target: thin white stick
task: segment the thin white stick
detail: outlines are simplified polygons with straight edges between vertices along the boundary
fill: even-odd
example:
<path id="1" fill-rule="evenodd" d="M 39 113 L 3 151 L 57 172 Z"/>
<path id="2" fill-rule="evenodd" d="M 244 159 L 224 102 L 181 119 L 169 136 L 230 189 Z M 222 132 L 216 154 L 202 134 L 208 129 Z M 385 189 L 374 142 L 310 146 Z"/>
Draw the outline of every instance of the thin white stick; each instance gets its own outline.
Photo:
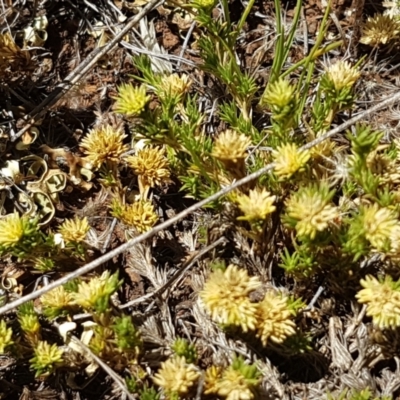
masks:
<path id="1" fill-rule="evenodd" d="M 125 393 L 127 397 L 131 400 L 137 399 L 129 391 L 121 377 L 100 358 L 91 351 L 90 348 L 80 341 L 78 338 L 71 334 L 67 335 L 71 341 L 75 343 L 79 346 L 86 352 L 87 352 L 94 361 L 109 375 L 120 389 L 121 391 Z"/>
<path id="2" fill-rule="evenodd" d="M 196 21 L 193 21 L 188 31 L 183 44 L 179 55 L 180 59 L 178 62 L 177 66 L 177 70 L 179 70 L 181 63 L 181 59 L 185 58 L 184 57 L 184 54 L 188 45 L 189 40 L 191 36 L 196 25 Z"/>

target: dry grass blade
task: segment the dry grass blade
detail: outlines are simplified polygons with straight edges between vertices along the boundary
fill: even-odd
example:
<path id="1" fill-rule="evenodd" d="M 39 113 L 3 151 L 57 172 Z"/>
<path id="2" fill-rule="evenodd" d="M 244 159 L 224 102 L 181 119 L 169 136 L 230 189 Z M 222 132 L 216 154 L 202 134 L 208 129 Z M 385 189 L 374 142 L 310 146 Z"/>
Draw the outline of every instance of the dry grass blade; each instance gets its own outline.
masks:
<path id="1" fill-rule="evenodd" d="M 274 169 L 274 162 L 222 189 L 211 196 L 189 207 L 175 216 L 156 226 L 152 229 L 132 239 L 95 260 L 83 266 L 75 271 L 40 289 L 10 303 L 0 308 L 0 315 L 4 314 L 29 301 L 37 298 L 55 288 L 89 272 L 129 249 L 129 248 L 150 238 L 159 232 L 174 225 L 195 211 L 227 194 L 240 187 L 256 179 Z M 299 149 L 309 149 L 318 144 L 362 120 L 367 116 L 388 106 L 400 100 L 400 93 L 396 93 L 381 102 L 359 114 L 302 147 Z"/>
<path id="2" fill-rule="evenodd" d="M 198 252 L 193 256 L 176 272 L 164 286 L 157 290 L 135 299 L 123 305 L 119 306 L 120 310 L 140 303 L 150 298 L 159 296 L 163 294 L 167 289 L 171 287 L 176 280 L 180 277 L 188 270 L 204 255 L 219 245 L 224 243 L 227 240 L 223 237 Z"/>

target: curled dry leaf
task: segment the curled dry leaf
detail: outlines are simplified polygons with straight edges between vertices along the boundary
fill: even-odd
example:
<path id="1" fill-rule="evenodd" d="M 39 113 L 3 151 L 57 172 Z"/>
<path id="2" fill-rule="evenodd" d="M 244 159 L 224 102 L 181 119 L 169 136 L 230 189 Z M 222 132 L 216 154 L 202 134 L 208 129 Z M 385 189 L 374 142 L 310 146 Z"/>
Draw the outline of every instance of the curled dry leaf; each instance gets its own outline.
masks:
<path id="1" fill-rule="evenodd" d="M 92 177 L 91 169 L 91 165 L 86 162 L 82 157 L 75 155 L 71 152 L 63 148 L 59 148 L 53 149 L 47 145 L 43 145 L 39 148 L 43 151 L 43 153 L 49 155 L 50 166 L 54 168 L 58 168 L 63 166 L 68 167 L 69 171 L 68 179 L 75 185 L 79 187 L 84 190 L 89 190 L 92 188 L 93 184 L 89 182 Z M 87 180 L 82 179 L 82 176 L 86 178 Z"/>

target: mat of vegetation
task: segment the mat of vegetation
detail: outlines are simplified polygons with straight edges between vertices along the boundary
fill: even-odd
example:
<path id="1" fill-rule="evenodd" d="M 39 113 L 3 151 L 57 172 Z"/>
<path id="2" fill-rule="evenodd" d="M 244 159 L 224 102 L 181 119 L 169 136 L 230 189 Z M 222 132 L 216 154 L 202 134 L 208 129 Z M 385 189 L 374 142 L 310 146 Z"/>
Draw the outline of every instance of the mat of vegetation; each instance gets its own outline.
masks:
<path id="1" fill-rule="evenodd" d="M 292 399 L 363 400 L 400 398 L 400 72 L 400 5 L 399 1 L 329 0 L 167 0 L 76 0 L 4 0 L 0 13 L 0 399 L 68 399 L 213 400 Z"/>

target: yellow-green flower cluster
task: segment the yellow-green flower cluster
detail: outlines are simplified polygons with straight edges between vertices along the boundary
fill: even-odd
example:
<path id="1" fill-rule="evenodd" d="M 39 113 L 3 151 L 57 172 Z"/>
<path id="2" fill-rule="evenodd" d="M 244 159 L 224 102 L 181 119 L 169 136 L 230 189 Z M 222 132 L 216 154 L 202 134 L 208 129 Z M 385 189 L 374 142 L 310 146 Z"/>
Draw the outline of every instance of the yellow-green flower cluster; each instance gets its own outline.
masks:
<path id="1" fill-rule="evenodd" d="M 182 74 L 184 75 L 180 76 L 175 73 L 170 75 L 162 77 L 158 89 L 157 93 L 161 98 L 165 98 L 167 96 L 176 97 L 180 98 L 189 91 L 192 84 L 192 82 L 188 75 Z"/>
<path id="2" fill-rule="evenodd" d="M 114 105 L 114 109 L 117 113 L 124 114 L 131 117 L 138 116 L 145 109 L 146 103 L 150 100 L 150 96 L 146 96 L 146 89 L 144 85 L 136 87 L 131 84 L 123 84 L 118 87 L 118 94 L 115 99 L 116 99 L 116 103 Z"/>
<path id="3" fill-rule="evenodd" d="M 363 27 L 362 38 L 361 36 L 360 42 L 373 47 L 386 44 L 397 37 L 400 31 L 400 25 L 398 19 L 393 17 L 389 15 L 376 14 L 372 17 L 369 17 Z"/>
<path id="4" fill-rule="evenodd" d="M 6 322 L 2 319 L 0 322 L 0 354 L 4 354 L 9 348 L 11 346 L 15 343 L 14 342 L 12 338 L 13 334 L 13 332 L 11 328 L 7 326 Z"/>
<path id="5" fill-rule="evenodd" d="M 118 289 L 122 282 L 118 278 L 118 273 L 111 275 L 109 271 L 105 271 L 100 277 L 94 277 L 88 282 L 83 281 L 79 283 L 77 292 L 72 293 L 74 302 L 77 305 L 87 310 L 95 310 L 99 312 L 104 312 L 109 305 L 110 296 Z"/>
<path id="6" fill-rule="evenodd" d="M 93 335 L 90 340 L 90 349 L 97 355 L 103 359 L 107 360 L 111 364 L 115 364 L 114 361 L 121 365 L 125 364 L 125 360 L 123 356 L 116 348 L 114 341 L 114 333 L 110 326 L 97 325 L 93 327 Z M 105 314 L 101 314 L 97 317 L 103 318 Z M 117 365 L 113 365 L 114 369 Z M 108 325 L 109 320 L 108 322 L 104 325 Z M 117 362 L 116 358 L 120 359 Z"/>
<path id="7" fill-rule="evenodd" d="M 10 253 L 19 257 L 22 257 L 29 254 L 34 248 L 40 244 L 41 240 L 40 232 L 36 220 L 31 220 L 26 216 L 21 217 L 18 213 L 14 213 L 0 219 L 0 254 L 5 253 Z"/>
<path id="8" fill-rule="evenodd" d="M 273 115 L 273 119 L 277 121 L 281 121 L 285 119 L 292 119 L 294 112 L 297 106 L 297 102 L 296 87 L 292 85 L 286 79 L 280 78 L 268 86 L 262 97 L 259 104 L 263 107 L 267 107 L 272 110 Z"/>
<path id="9" fill-rule="evenodd" d="M 34 262 L 33 267 L 37 270 L 44 273 L 54 270 L 55 266 L 55 264 L 52 258 L 42 257 L 33 257 L 32 260 Z M 58 240 L 54 240 L 55 244 L 63 244 L 63 241 L 60 235 L 54 235 L 54 239 L 58 238 L 56 239 Z"/>
<path id="10" fill-rule="evenodd" d="M 161 184 L 169 182 L 170 175 L 168 159 L 165 157 L 165 153 L 163 149 L 147 147 L 139 151 L 137 155 L 128 157 L 126 160 L 129 166 L 134 170 L 135 174 L 139 176 L 139 185 L 142 193 L 148 188 L 163 185 Z"/>
<path id="11" fill-rule="evenodd" d="M 81 145 L 88 160 L 92 165 L 96 169 L 100 168 L 103 164 L 107 163 L 120 164 L 122 154 L 128 150 L 128 145 L 124 144 L 123 141 L 127 136 L 120 129 L 116 129 L 109 125 L 105 125 L 91 130 L 85 138 L 81 141 Z"/>
<path id="12" fill-rule="evenodd" d="M 74 219 L 69 219 L 64 221 L 62 225 L 60 226 L 58 231 L 62 236 L 63 240 L 67 243 L 78 243 L 83 242 L 90 228 L 88 221 L 86 217 L 80 218 L 76 216 Z"/>
<path id="13" fill-rule="evenodd" d="M 395 236 L 399 228 L 399 222 L 394 212 L 387 208 L 381 208 L 376 203 L 371 206 L 364 207 L 362 210 L 362 220 L 366 239 L 370 242 L 373 247 L 378 250 L 389 250 L 391 247 L 391 241 Z"/>
<path id="14" fill-rule="evenodd" d="M 255 389 L 260 380 L 260 374 L 255 365 L 246 365 L 241 358 L 236 358 L 228 368 L 224 369 L 214 366 L 207 369 L 205 376 L 205 389 L 204 393 L 207 395 L 218 395 L 218 396 L 228 400 L 251 400 L 255 398 Z"/>
<path id="15" fill-rule="evenodd" d="M 301 171 L 310 158 L 310 150 L 300 150 L 294 143 L 289 143 L 284 145 L 280 146 L 275 150 L 273 152 L 273 156 L 275 165 L 274 170 L 276 175 L 281 179 L 287 179 L 289 178 L 298 171 Z"/>
<path id="16" fill-rule="evenodd" d="M 41 339 L 41 327 L 37 313 L 35 312 L 33 302 L 29 302 L 20 306 L 18 310 L 18 320 L 22 330 L 24 333 L 25 340 L 29 343 L 30 346 L 35 347 Z"/>
<path id="17" fill-rule="evenodd" d="M 339 217 L 339 213 L 338 208 L 330 203 L 332 194 L 326 186 L 323 185 L 319 187 L 317 186 L 304 187 L 290 197 L 286 202 L 286 221 L 295 228 L 299 236 L 308 237 L 313 240 L 318 233 L 323 231 Z"/>
<path id="18" fill-rule="evenodd" d="M 45 294 L 40 298 L 43 309 L 43 314 L 48 318 L 52 319 L 67 312 L 68 308 L 70 308 L 73 304 L 74 298 L 71 292 L 69 292 L 62 286 L 58 286 L 58 287 L 50 291 Z"/>
<path id="19" fill-rule="evenodd" d="M 161 363 L 161 367 L 155 375 L 153 379 L 154 383 L 162 388 L 164 392 L 170 395 L 176 395 L 180 396 L 187 395 L 190 390 L 199 378 L 200 374 L 198 370 L 194 364 L 187 363 L 184 357 L 180 356 L 173 356 L 166 361 Z"/>
<path id="20" fill-rule="evenodd" d="M 400 222 L 398 216 L 398 212 L 394 208 L 382 207 L 376 203 L 365 205 L 359 206 L 359 213 L 353 217 L 350 229 L 350 235 L 353 239 L 354 243 L 359 242 L 366 252 L 370 247 L 373 252 L 380 252 L 394 260 L 398 260 L 400 256 Z"/>
<path id="21" fill-rule="evenodd" d="M 119 219 L 122 223 L 128 226 L 133 227 L 140 233 L 145 232 L 149 230 L 157 223 L 158 217 L 156 213 L 153 205 L 149 201 L 143 200 L 138 201 L 131 204 L 123 204 L 118 200 L 113 200 L 111 206 L 111 214 L 115 217 Z"/>
<path id="22" fill-rule="evenodd" d="M 400 282 L 394 282 L 390 276 L 386 276 L 383 280 L 379 280 L 372 276 L 368 275 L 366 278 L 361 280 L 360 282 L 363 289 L 358 292 L 356 296 L 359 302 L 367 305 L 367 309 L 366 314 L 372 318 L 374 324 L 378 326 L 380 329 L 400 327 Z"/>
<path id="23" fill-rule="evenodd" d="M 256 318 L 257 304 L 250 301 L 249 297 L 249 293 L 260 287 L 261 283 L 257 277 L 250 277 L 245 269 L 241 269 L 234 265 L 229 265 L 225 271 L 218 269 L 211 273 L 200 294 L 202 302 L 214 321 L 223 325 L 240 326 L 245 331 L 256 329 Z"/>
<path id="24" fill-rule="evenodd" d="M 22 330 L 24 331 L 25 337 L 28 343 L 32 346 L 36 345 L 37 341 L 38 342 L 41 337 L 41 326 L 38 319 L 37 315 L 24 315 L 19 318 L 19 320 Z"/>
<path id="25" fill-rule="evenodd" d="M 295 334 L 295 324 L 291 319 L 291 312 L 288 307 L 288 299 L 285 297 L 278 294 L 273 291 L 269 291 L 265 295 L 264 299 L 259 304 L 257 310 L 257 319 L 259 322 L 257 325 L 257 332 L 256 336 L 259 337 L 264 346 L 266 346 L 269 339 L 270 340 L 275 343 L 282 343 L 286 338 Z"/>
<path id="26" fill-rule="evenodd" d="M 21 218 L 16 212 L 4 218 L 0 219 L 0 244 L 5 247 L 10 247 L 14 245 L 20 241 L 23 236 L 27 234 L 26 230 L 28 222 L 27 218 Z"/>
<path id="27" fill-rule="evenodd" d="M 55 371 L 55 369 L 61 365 L 63 361 L 62 357 L 63 353 L 62 349 L 58 348 L 56 344 L 51 345 L 45 341 L 41 341 L 34 347 L 34 357 L 30 360 L 31 366 L 36 372 L 36 376 L 46 377 Z"/>
<path id="28" fill-rule="evenodd" d="M 251 145 L 251 141 L 245 134 L 240 134 L 234 130 L 228 129 L 219 134 L 219 135 L 215 140 L 214 146 L 212 152 L 212 156 L 221 162 L 227 170 L 242 169 L 244 166 L 244 161 L 247 155 L 247 148 Z"/>
<path id="29" fill-rule="evenodd" d="M 281 78 L 271 84 L 267 91 L 264 94 L 262 98 L 262 102 L 272 107 L 276 107 L 280 109 L 285 107 L 290 104 L 293 99 L 295 92 L 295 87 L 290 84 L 287 80 Z"/>
<path id="30" fill-rule="evenodd" d="M 245 332 L 254 330 L 265 346 L 268 340 L 278 343 L 282 343 L 287 337 L 295 333 L 295 325 L 291 318 L 291 313 L 288 307 L 288 298 L 272 291 L 266 293 L 263 300 L 259 303 L 254 303 L 250 301 L 249 294 L 260 287 L 261 283 L 257 277 L 250 277 L 245 270 L 241 269 L 234 265 L 229 265 L 225 271 L 219 269 L 211 273 L 199 295 L 202 304 L 215 322 L 229 326 L 238 326 Z"/>
<path id="31" fill-rule="evenodd" d="M 248 195 L 242 194 L 237 195 L 236 200 L 240 209 L 244 215 L 237 218 L 240 220 L 243 220 L 251 222 L 255 222 L 264 221 L 268 215 L 275 211 L 276 208 L 273 204 L 277 196 L 271 196 L 269 192 L 264 188 L 260 189 L 250 190 Z"/>
<path id="32" fill-rule="evenodd" d="M 352 67 L 350 63 L 346 61 L 339 60 L 328 68 L 326 72 L 328 78 L 332 83 L 337 92 L 344 88 L 350 88 L 353 86 L 360 76 L 360 73 L 357 68 Z"/>

